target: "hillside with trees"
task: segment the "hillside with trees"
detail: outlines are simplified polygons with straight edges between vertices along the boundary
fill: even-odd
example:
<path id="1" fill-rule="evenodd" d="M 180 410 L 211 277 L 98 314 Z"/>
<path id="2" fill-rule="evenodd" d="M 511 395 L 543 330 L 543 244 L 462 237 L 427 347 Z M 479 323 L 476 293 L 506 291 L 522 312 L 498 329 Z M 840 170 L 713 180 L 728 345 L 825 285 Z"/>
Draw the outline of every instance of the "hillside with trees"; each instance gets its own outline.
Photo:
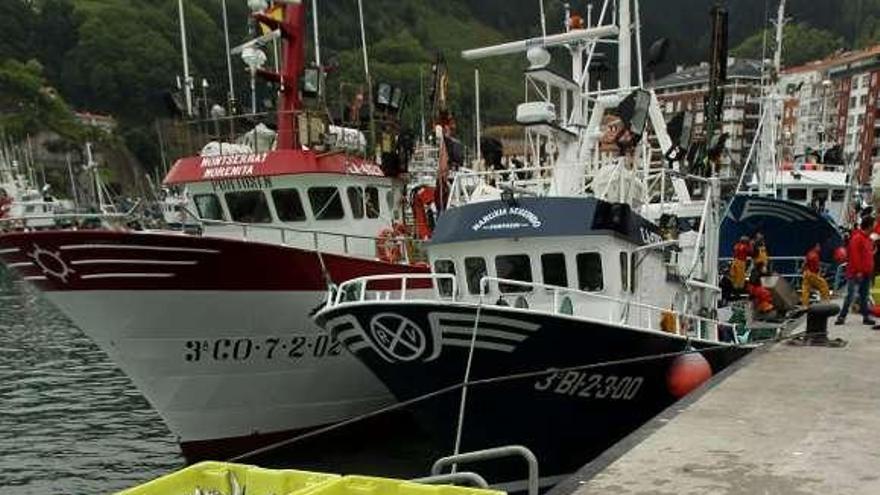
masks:
<path id="1" fill-rule="evenodd" d="M 177 90 L 176 82 L 182 72 L 176 0 L 2 0 L 0 8 L 0 133 L 14 137 L 41 127 L 58 129 L 74 143 L 83 137 L 68 126 L 68 108 L 111 115 L 119 122 L 117 135 L 149 170 L 159 167 L 160 161 L 154 122 L 174 115 L 166 95 Z M 508 123 L 523 89 L 519 71 L 525 64 L 524 57 L 510 57 L 473 64 L 459 59 L 460 50 L 540 34 L 537 0 L 364 0 L 372 76 L 403 87 L 409 98 L 403 124 L 418 127 L 420 81 L 429 76 L 430 65 L 439 51 L 449 63 L 451 101 L 463 135 L 469 134 L 474 96 L 473 68 L 481 68 L 483 117 L 486 125 Z M 789 0 L 785 63 L 795 64 L 843 49 L 856 48 L 880 42 L 880 0 Z M 659 73 L 677 64 L 694 63 L 704 58 L 708 48 L 708 11 L 711 2 L 704 0 L 642 0 L 643 45 L 663 36 L 671 40 L 670 58 Z M 345 104 L 345 84 L 364 84 L 356 0 L 322 0 L 319 12 L 324 62 L 335 70 L 328 76 L 327 99 L 332 114 Z M 201 105 L 228 101 L 220 0 L 185 0 L 191 71 L 198 85 L 196 95 Z M 729 0 L 731 43 L 735 55 L 757 57 L 765 53 L 763 32 L 776 13 L 776 0 Z M 248 9 L 245 0 L 227 0 L 232 44 L 238 44 L 248 38 Z M 249 101 L 247 73 L 241 60 L 234 57 L 237 101 Z M 561 30 L 562 1 L 544 0 L 550 32 Z M 24 98 L 19 91 L 33 94 L 34 85 L 41 86 L 36 101 L 15 103 Z M 572 1 L 573 8 L 585 13 L 585 1 Z M 268 90 L 262 97 L 272 103 Z M 203 79 L 209 84 L 202 92 Z"/>

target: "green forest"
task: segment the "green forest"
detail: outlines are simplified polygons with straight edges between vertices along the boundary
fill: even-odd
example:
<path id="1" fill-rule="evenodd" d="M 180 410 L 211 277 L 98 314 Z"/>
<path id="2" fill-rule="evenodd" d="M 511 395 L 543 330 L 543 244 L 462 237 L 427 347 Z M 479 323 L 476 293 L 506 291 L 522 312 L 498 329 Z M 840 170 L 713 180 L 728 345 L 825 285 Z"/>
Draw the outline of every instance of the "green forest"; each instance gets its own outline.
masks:
<path id="1" fill-rule="evenodd" d="M 0 4 L 0 132 L 14 139 L 47 128 L 76 143 L 87 137 L 70 116 L 71 109 L 111 115 L 119 122 L 118 136 L 149 171 L 160 164 L 154 121 L 170 115 L 166 94 L 174 89 L 182 72 L 176 0 L 3 0 Z M 460 60 L 460 50 L 540 34 L 538 0 L 363 0 L 373 78 L 402 86 L 409 96 L 403 124 L 415 127 L 418 123 L 420 79 L 427 76 L 436 53 L 443 53 L 450 66 L 450 99 L 463 135 L 469 133 L 474 96 L 473 68 L 481 70 L 484 125 L 508 123 L 523 88 L 519 71 L 525 64 L 524 57 L 510 57 L 474 64 Z M 784 60 L 789 66 L 827 55 L 839 49 L 857 48 L 880 42 L 880 0 L 789 0 Z M 658 76 L 676 65 L 702 61 L 708 49 L 708 12 L 713 0 L 641 0 L 644 46 L 663 36 L 672 41 L 668 62 L 658 70 Z M 320 0 L 318 10 L 323 59 L 336 68 L 327 78 L 327 96 L 331 110 L 340 105 L 345 84 L 364 84 L 356 0 Z M 192 75 L 198 83 L 197 98 L 223 104 L 227 96 L 221 0 L 184 0 Z M 731 50 L 734 55 L 758 57 L 765 53 L 763 29 L 772 28 L 768 20 L 776 16 L 777 0 L 726 0 L 730 13 Z M 227 0 L 231 37 L 235 46 L 248 38 L 248 9 L 246 0 Z M 562 30 L 563 1 L 545 0 L 549 32 Z M 237 100 L 249 101 L 246 68 L 239 58 L 234 60 Z M 585 15 L 587 1 L 570 1 L 572 8 Z M 200 81 L 209 83 L 203 92 Z"/>

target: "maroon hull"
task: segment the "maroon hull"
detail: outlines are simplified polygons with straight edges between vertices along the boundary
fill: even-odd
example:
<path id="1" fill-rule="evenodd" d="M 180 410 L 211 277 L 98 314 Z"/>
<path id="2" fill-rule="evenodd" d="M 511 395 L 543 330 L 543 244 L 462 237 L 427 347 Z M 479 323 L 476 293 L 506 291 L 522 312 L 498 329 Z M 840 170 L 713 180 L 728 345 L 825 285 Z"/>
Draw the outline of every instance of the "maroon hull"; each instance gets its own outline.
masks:
<path id="1" fill-rule="evenodd" d="M 361 276 L 397 273 L 426 273 L 426 268 L 330 254 L 321 254 L 293 247 L 265 243 L 172 234 L 100 231 L 48 231 L 0 234 L 0 260 L 43 291 L 120 290 L 307 291 L 323 291 L 327 286 L 321 258 L 331 280 L 338 283 Z"/>

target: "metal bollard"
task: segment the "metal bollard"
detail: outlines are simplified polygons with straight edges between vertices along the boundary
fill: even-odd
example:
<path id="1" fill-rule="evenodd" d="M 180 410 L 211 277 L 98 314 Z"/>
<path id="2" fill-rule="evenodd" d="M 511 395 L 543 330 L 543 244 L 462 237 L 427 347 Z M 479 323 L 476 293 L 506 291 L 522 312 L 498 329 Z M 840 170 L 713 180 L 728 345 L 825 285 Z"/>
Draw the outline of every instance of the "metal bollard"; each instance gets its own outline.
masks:
<path id="1" fill-rule="evenodd" d="M 838 305 L 830 303 L 820 303 L 812 306 L 808 309 L 807 314 L 806 332 L 805 341 L 811 344 L 824 344 L 829 342 L 828 335 L 828 319 L 835 316 L 841 311 Z"/>

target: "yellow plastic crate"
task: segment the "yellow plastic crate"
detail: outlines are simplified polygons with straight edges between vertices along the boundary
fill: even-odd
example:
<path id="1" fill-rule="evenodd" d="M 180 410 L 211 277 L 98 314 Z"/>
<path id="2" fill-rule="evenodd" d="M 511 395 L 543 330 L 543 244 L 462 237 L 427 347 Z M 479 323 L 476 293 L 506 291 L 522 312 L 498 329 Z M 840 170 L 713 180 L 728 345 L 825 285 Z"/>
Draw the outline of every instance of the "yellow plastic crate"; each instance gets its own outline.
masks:
<path id="1" fill-rule="evenodd" d="M 316 489 L 340 479 L 339 475 L 290 470 L 274 470 L 248 465 L 207 461 L 199 463 L 133 488 L 122 491 L 117 495 L 195 495 L 197 489 L 204 494 L 215 492 L 225 495 L 305 495 Z M 236 492 L 235 484 L 240 488 Z"/>
<path id="2" fill-rule="evenodd" d="M 398 480 L 360 476 L 346 476 L 341 479 L 336 480 L 309 491 L 309 495 L 505 495 L 505 492 L 474 488 L 445 485 L 430 485 Z"/>

